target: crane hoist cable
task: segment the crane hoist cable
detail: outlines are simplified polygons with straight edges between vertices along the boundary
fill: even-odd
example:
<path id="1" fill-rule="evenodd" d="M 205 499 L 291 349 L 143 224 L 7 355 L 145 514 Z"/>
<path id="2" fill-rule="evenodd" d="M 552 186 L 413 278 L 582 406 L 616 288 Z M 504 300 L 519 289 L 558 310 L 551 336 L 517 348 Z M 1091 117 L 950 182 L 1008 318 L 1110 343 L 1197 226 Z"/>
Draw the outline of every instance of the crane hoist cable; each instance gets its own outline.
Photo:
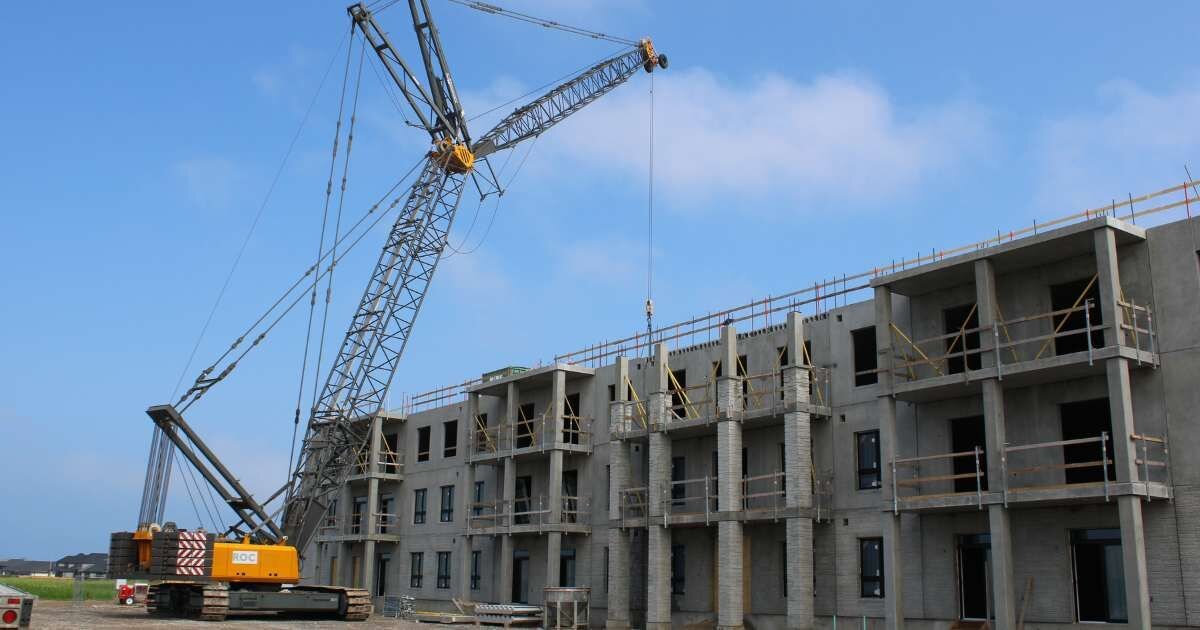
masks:
<path id="1" fill-rule="evenodd" d="M 654 183 L 655 107 L 654 77 L 651 73 L 649 84 L 649 125 L 648 178 L 647 217 L 647 277 L 645 311 L 648 343 L 652 342 L 654 306 L 653 297 L 653 247 L 654 209 Z"/>

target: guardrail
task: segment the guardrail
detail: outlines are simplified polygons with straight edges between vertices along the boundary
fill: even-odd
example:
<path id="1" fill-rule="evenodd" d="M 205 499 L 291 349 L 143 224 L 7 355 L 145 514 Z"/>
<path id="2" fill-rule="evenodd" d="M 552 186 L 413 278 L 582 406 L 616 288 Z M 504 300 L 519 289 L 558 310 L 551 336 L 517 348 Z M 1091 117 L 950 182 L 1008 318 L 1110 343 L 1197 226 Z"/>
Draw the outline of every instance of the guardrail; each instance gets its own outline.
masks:
<path id="1" fill-rule="evenodd" d="M 558 419 L 562 422 L 553 422 L 548 412 L 531 419 L 522 416 L 515 422 L 503 422 L 498 425 L 485 425 L 482 416 L 475 417 L 470 444 L 472 454 L 496 454 L 527 449 L 539 450 L 559 447 L 564 445 L 583 446 L 590 446 L 592 438 L 591 419 L 573 415 L 565 414 Z"/>
<path id="2" fill-rule="evenodd" d="M 485 502 L 475 502 L 470 505 L 469 529 L 482 530 L 508 531 L 515 526 L 545 526 L 559 524 L 587 524 L 591 514 L 591 497 L 569 496 L 562 496 L 558 513 L 559 519 L 554 522 L 554 513 L 549 509 L 550 501 L 546 494 L 532 497 L 521 497 L 510 501 L 504 500 Z"/>
<path id="3" fill-rule="evenodd" d="M 368 536 L 368 523 L 364 513 L 354 513 L 356 514 L 326 516 L 318 530 L 318 536 Z M 370 526 L 372 534 L 389 534 L 398 535 L 400 531 L 400 515 L 380 512 L 375 514 Z"/>

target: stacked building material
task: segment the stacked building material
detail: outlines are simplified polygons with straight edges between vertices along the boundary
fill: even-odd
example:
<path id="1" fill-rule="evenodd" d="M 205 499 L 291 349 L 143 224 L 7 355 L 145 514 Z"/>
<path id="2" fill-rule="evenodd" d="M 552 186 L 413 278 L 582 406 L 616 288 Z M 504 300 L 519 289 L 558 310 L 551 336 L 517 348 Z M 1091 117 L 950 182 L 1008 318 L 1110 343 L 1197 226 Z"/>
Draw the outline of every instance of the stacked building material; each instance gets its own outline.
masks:
<path id="1" fill-rule="evenodd" d="M 475 605 L 476 624 L 499 625 L 504 627 L 519 626 L 542 625 L 542 607 L 515 603 L 497 604 L 481 604 Z"/>
<path id="2" fill-rule="evenodd" d="M 199 530 L 195 531 L 178 530 L 156 532 L 152 543 L 150 572 L 164 579 L 180 576 L 191 578 L 200 578 L 211 575 L 212 569 L 215 535 Z"/>

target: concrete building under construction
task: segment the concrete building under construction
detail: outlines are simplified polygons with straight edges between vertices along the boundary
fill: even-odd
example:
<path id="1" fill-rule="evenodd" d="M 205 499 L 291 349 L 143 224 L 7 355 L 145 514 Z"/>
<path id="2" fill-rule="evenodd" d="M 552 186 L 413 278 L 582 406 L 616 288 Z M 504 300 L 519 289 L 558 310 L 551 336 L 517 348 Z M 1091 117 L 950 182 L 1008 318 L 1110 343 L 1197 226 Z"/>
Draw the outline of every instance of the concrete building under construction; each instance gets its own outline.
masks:
<path id="1" fill-rule="evenodd" d="M 1200 219 L 1191 219 L 1187 188 L 1176 187 L 1129 203 L 1161 204 L 1147 211 L 1099 211 L 830 283 L 568 355 L 536 369 L 511 368 L 415 398 L 411 407 L 373 420 L 372 441 L 308 552 L 310 577 L 327 583 L 364 586 L 380 597 L 413 594 L 424 608 L 449 608 L 451 600 L 541 602 L 543 586 L 590 586 L 593 622 L 613 627 L 665 628 L 695 623 L 727 628 L 811 628 L 846 623 L 894 628 L 1048 625 L 1200 626 L 1200 487 L 1200 386 Z M 1186 208 L 1189 216 L 1148 229 L 1143 214 Z"/>

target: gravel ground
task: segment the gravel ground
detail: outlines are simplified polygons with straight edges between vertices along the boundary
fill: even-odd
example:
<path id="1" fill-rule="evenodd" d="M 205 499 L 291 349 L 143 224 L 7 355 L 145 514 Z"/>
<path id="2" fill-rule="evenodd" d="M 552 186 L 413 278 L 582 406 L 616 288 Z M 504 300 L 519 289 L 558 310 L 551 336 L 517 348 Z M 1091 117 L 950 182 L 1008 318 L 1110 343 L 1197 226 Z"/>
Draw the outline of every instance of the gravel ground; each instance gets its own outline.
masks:
<path id="1" fill-rule="evenodd" d="M 31 629 L 64 630 L 128 630 L 140 628 L 158 628 L 208 630 L 219 628 L 233 628 L 262 630 L 325 629 L 358 630 L 391 629 L 412 629 L 435 630 L 474 627 L 463 625 L 422 624 L 377 616 L 362 622 L 342 622 L 326 620 L 290 619 L 267 615 L 257 616 L 231 615 L 224 623 L 168 619 L 149 616 L 141 606 L 120 606 L 113 603 L 88 602 L 79 604 L 68 602 L 39 600 L 34 606 Z"/>

